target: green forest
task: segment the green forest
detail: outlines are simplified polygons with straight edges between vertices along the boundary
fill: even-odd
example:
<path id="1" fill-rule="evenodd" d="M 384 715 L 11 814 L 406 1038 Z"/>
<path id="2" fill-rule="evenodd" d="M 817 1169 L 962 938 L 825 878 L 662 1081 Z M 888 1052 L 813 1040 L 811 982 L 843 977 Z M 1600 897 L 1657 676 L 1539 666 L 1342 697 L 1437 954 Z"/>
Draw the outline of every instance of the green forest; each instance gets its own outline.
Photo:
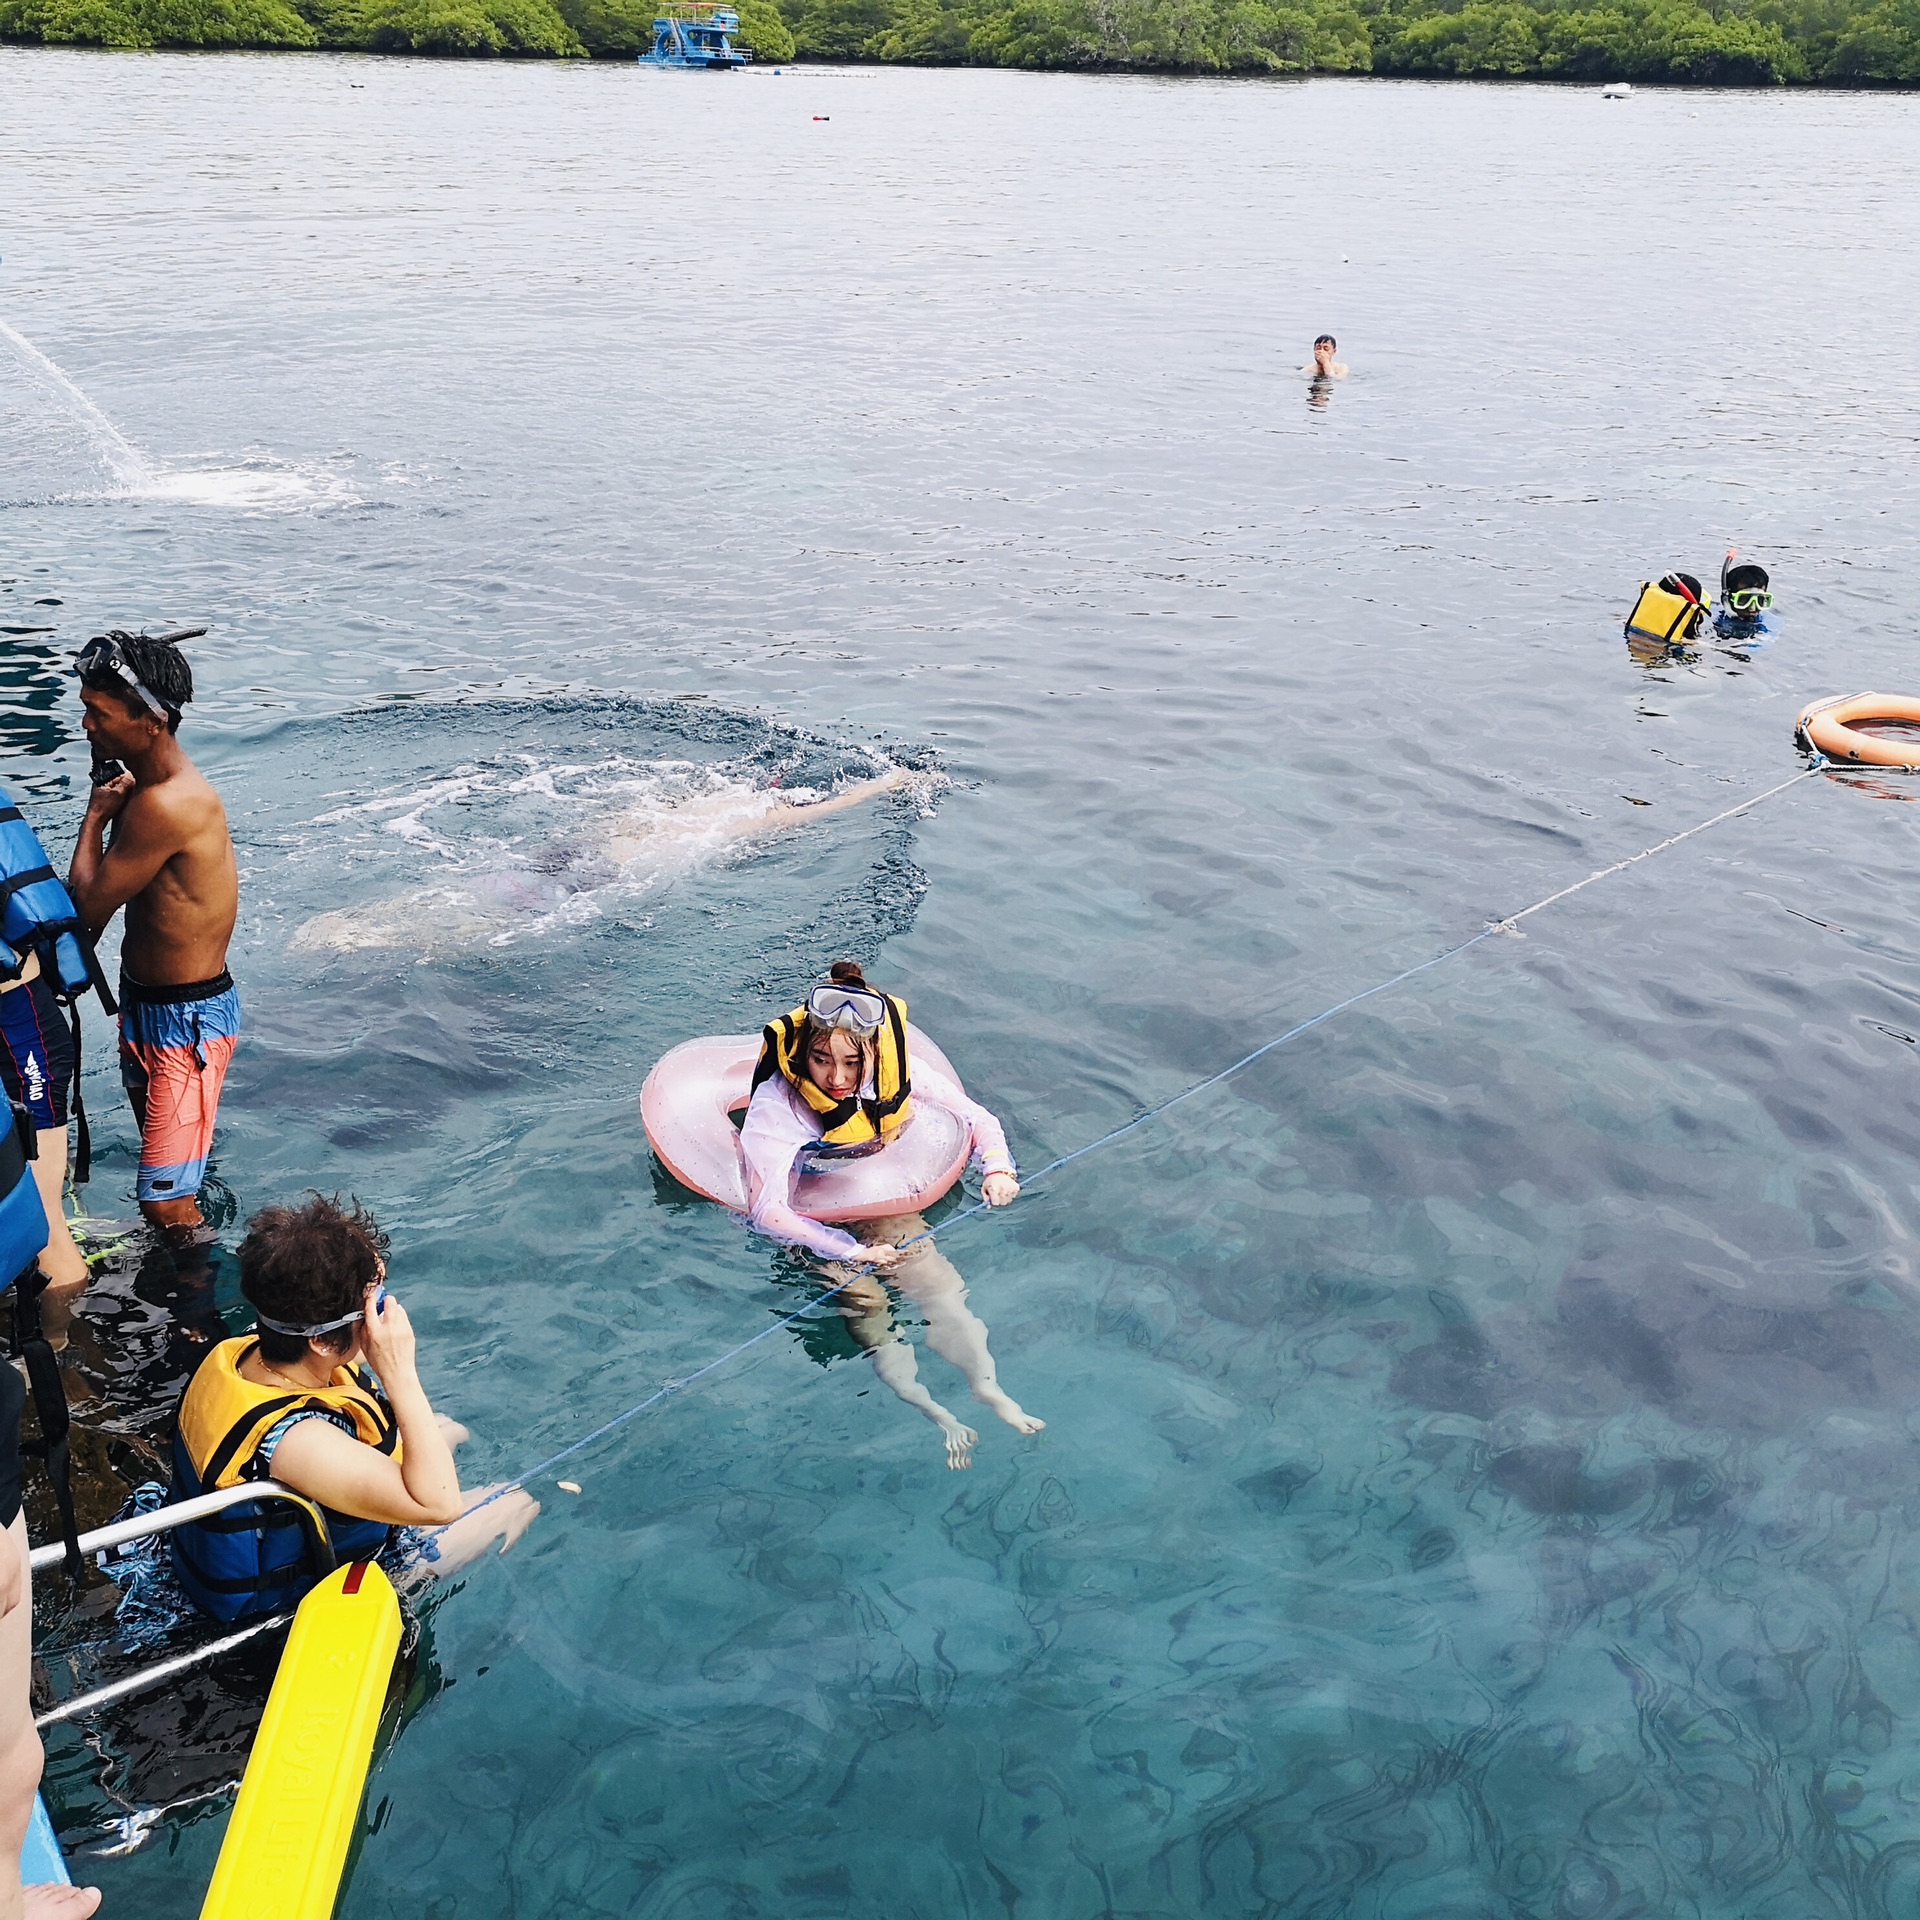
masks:
<path id="1" fill-rule="evenodd" d="M 743 42 L 762 59 L 1239 74 L 1329 73 L 1741 85 L 1920 86 L 1920 0 L 738 0 Z M 0 0 L 0 40 L 117 47 L 331 49 L 447 55 L 629 58 L 649 42 L 655 0 Z"/>

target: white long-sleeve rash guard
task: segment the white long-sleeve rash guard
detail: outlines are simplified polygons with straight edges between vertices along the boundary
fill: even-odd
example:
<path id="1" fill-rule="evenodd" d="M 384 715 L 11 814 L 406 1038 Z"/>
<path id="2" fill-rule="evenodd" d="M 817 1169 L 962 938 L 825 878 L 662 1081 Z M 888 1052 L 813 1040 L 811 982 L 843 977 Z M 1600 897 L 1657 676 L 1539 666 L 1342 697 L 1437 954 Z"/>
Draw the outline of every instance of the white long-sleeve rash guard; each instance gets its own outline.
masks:
<path id="1" fill-rule="evenodd" d="M 850 1233 L 799 1214 L 792 1205 L 797 1155 L 822 1137 L 822 1121 L 777 1074 L 754 1090 L 740 1136 L 748 1174 L 749 1220 L 754 1229 L 784 1243 L 803 1246 L 825 1259 L 840 1259 L 859 1252 L 862 1244 Z M 913 1101 L 945 1108 L 964 1120 L 970 1128 L 974 1164 L 989 1174 L 1015 1171 L 1002 1126 L 991 1112 L 971 1099 L 948 1077 L 910 1060 L 909 1069 Z"/>

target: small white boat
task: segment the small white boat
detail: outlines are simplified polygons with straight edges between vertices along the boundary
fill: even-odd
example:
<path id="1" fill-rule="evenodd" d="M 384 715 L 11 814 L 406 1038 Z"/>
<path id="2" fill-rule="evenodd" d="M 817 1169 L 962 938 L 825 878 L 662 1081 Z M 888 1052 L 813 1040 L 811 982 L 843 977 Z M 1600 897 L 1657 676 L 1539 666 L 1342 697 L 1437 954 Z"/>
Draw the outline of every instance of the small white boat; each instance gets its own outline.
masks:
<path id="1" fill-rule="evenodd" d="M 1634 88 L 1627 82 L 1612 82 L 1602 88 L 1602 98 L 1611 100 L 1626 99 L 1632 96 Z"/>

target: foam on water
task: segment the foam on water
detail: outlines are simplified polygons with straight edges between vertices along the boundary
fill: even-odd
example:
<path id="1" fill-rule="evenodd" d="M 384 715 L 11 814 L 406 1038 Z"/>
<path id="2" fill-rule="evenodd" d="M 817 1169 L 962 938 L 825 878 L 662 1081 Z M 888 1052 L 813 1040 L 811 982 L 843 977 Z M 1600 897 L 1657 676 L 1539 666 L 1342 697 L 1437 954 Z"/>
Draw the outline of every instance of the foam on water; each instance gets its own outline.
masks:
<path id="1" fill-rule="evenodd" d="M 150 472 L 124 490 L 134 498 L 238 512 L 295 511 L 317 506 L 357 504 L 359 497 L 341 476 L 322 469 L 304 468 L 257 457 L 231 464 L 171 467 Z"/>

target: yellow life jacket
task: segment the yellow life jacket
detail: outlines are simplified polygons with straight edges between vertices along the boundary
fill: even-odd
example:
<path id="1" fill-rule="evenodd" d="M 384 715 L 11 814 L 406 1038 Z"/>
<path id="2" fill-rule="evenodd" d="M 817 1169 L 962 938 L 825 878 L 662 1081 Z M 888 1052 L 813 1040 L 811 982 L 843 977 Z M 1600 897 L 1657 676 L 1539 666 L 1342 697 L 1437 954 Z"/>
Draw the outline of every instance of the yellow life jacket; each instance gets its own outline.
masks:
<path id="1" fill-rule="evenodd" d="M 816 1085 L 806 1072 L 802 1046 L 807 1023 L 804 1004 L 767 1026 L 752 1080 L 754 1090 L 778 1073 L 822 1121 L 822 1142 L 831 1147 L 862 1146 L 890 1141 L 911 1118 L 911 1089 L 906 1032 L 906 1002 L 892 995 L 883 995 L 888 1015 L 876 1037 L 875 1099 L 865 1099 L 857 1092 L 837 1101 Z"/>
<path id="2" fill-rule="evenodd" d="M 256 1384 L 239 1373 L 239 1363 L 258 1343 L 249 1336 L 220 1342 L 204 1359 L 182 1398 L 172 1439 L 171 1502 L 272 1477 L 258 1450 L 273 1426 L 290 1415 L 307 1411 L 345 1415 L 360 1440 L 397 1460 L 402 1453 L 397 1424 L 365 1368 L 338 1366 L 329 1385 L 315 1390 Z M 296 1604 L 323 1571 L 311 1563 L 299 1515 L 286 1505 L 247 1501 L 171 1532 L 174 1567 L 184 1591 L 212 1618 L 227 1622 L 256 1617 Z M 373 1559 L 388 1543 L 390 1526 L 321 1507 L 331 1545 L 340 1561 Z"/>
<path id="3" fill-rule="evenodd" d="M 399 1460 L 401 1445 L 397 1424 L 365 1367 L 337 1367 L 330 1385 L 318 1389 L 256 1384 L 239 1373 L 239 1362 L 258 1345 L 255 1337 L 241 1336 L 217 1344 L 195 1373 L 178 1409 L 178 1437 L 200 1490 L 209 1492 L 270 1476 L 256 1461 L 259 1446 L 273 1426 L 292 1413 L 312 1410 L 346 1414 L 353 1422 L 356 1438 Z"/>
<path id="4" fill-rule="evenodd" d="M 1677 646 L 1688 640 L 1707 612 L 1704 596 L 1692 597 L 1670 590 L 1665 581 L 1675 576 L 1665 576 L 1662 581 L 1643 583 L 1638 599 L 1626 622 L 1626 631 L 1629 637 L 1637 635 L 1664 645 Z"/>

